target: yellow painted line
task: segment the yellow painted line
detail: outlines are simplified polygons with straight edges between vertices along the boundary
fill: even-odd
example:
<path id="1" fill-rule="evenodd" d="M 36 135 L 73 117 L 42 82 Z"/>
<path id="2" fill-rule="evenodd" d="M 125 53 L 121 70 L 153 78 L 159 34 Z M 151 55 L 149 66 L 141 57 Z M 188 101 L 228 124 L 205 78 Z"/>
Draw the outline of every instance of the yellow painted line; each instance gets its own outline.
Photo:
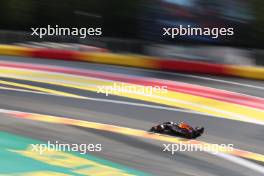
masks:
<path id="1" fill-rule="evenodd" d="M 50 89 L 40 87 L 36 86 L 29 85 L 20 83 L 18 83 L 7 81 L 0 80 L 0 84 L 15 86 L 17 87 L 29 89 L 37 91 L 46 92 L 52 94 L 63 96 L 65 96 L 75 98 L 84 98 L 84 97 L 73 94 L 60 91 L 58 91 Z"/>
<path id="2" fill-rule="evenodd" d="M 141 95 L 133 93 L 126 92 L 121 95 L 115 91 L 109 94 L 135 99 L 156 103 L 163 104 L 175 107 L 180 107 L 185 109 L 189 109 L 200 112 L 212 115 L 212 116 L 219 117 L 246 122 L 251 122 L 264 125 L 264 111 L 262 110 L 240 105 L 221 101 L 212 99 L 178 92 L 169 91 L 166 93 L 155 93 L 151 96 Z M 12 78 L 32 81 L 45 83 L 73 88 L 90 91 L 98 92 L 97 86 L 113 86 L 113 81 L 92 78 L 62 74 L 45 72 L 26 70 L 19 69 L 13 70 L 8 69 L 3 67 L 1 70 L 1 75 L 7 77 Z M 133 84 L 129 84 L 125 83 L 124 86 L 136 86 Z M 121 83 L 117 82 L 116 83 L 117 86 L 121 86 Z"/>
<path id="3" fill-rule="evenodd" d="M 254 79 L 258 79 L 263 80 L 264 78 L 264 67 L 257 67 L 247 66 L 243 66 L 228 65 L 225 69 L 228 74 L 235 76 L 241 77 Z"/>
<path id="4" fill-rule="evenodd" d="M 211 147 L 213 152 L 217 151 L 220 152 L 240 157 L 257 161 L 264 162 L 264 155 L 234 148 L 232 152 L 226 148 L 216 144 L 212 144 L 201 141 L 193 140 L 189 140 L 181 138 L 162 135 L 157 134 L 149 133 L 145 131 L 141 130 L 118 126 L 86 121 L 73 119 L 55 116 L 45 115 L 32 113 L 28 113 L 11 111 L 8 114 L 14 115 L 16 117 L 26 119 L 43 122 L 61 124 L 70 125 L 88 128 L 105 131 L 126 135 L 143 138 L 146 138 L 160 141 L 179 144 L 179 143 L 184 144 L 199 144 L 203 146 L 201 147 Z"/>
<path id="5" fill-rule="evenodd" d="M 109 53 L 91 53 L 83 52 L 77 54 L 76 57 L 81 60 L 84 61 L 99 63 L 117 65 L 129 66 L 133 67 L 150 68 L 158 68 L 158 64 L 157 60 L 154 59 L 149 57 L 144 56 L 132 55 L 125 55 Z"/>
<path id="6" fill-rule="evenodd" d="M 17 46 L 7 45 L 0 45 L 0 54 L 3 55 L 21 56 L 30 56 L 32 49 L 24 47 Z"/>

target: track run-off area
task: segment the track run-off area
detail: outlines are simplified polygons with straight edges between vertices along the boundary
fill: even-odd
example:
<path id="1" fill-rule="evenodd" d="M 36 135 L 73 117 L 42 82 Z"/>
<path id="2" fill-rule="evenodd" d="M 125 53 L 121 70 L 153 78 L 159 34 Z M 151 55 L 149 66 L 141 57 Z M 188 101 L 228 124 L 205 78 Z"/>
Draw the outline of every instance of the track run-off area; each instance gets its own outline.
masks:
<path id="1" fill-rule="evenodd" d="M 185 176 L 206 175 L 264 175 L 264 127 L 264 82 L 260 81 L 214 76 L 164 72 L 151 70 L 77 62 L 0 56 L 0 128 L 1 158 L 0 175 L 19 175 L 23 176 L 40 175 L 125 175 L 181 175 Z M 199 138 L 191 140 L 175 137 L 155 134 L 147 132 L 151 126 L 168 121 L 187 122 L 194 126 L 205 126 L 205 134 Z M 79 144 L 100 144 L 102 147 L 100 151 L 89 152 L 83 155 L 78 152 L 55 151 L 39 154 L 31 149 L 32 144 L 44 144 L 50 141 L 56 141 L 60 143 Z M 164 144 L 198 144 L 203 147 L 214 146 L 212 151 L 179 151 L 172 153 L 164 151 Z M 146 89 L 150 86 L 167 87 L 167 92 L 160 91 L 148 93 L 108 91 L 102 89 L 110 86 L 125 87 L 139 86 Z M 219 144 L 232 144 L 234 147 L 232 151 L 228 151 Z M 19 167 L 13 167 L 20 162 Z"/>

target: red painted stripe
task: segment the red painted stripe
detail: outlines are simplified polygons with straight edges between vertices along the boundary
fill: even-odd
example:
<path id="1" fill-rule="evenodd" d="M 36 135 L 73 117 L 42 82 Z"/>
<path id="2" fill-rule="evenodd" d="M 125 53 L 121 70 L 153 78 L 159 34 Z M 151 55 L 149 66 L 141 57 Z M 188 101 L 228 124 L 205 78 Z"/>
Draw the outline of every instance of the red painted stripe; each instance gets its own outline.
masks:
<path id="1" fill-rule="evenodd" d="M 201 86 L 184 83 L 177 82 L 173 81 L 166 81 L 158 79 L 147 78 L 130 76 L 119 74 L 115 74 L 106 72 L 86 70 L 80 70 L 69 68 L 62 67 L 48 66 L 33 64 L 20 64 L 9 62 L 1 62 L 0 65 L 1 66 L 19 68 L 30 69 L 35 70 L 55 72 L 61 73 L 72 74 L 82 76 L 93 77 L 110 80 L 135 84 L 147 86 L 167 86 L 169 90 L 189 94 L 204 97 L 237 104 L 264 110 L 264 99 L 255 97 L 227 91 L 210 88 Z"/>
<path id="2" fill-rule="evenodd" d="M 226 75 L 227 73 L 226 68 L 225 70 L 225 65 L 221 64 L 216 64 L 203 62 L 195 61 L 177 60 L 159 59 L 158 61 L 157 59 L 159 69 L 163 70 L 174 71 L 179 71 L 195 73 L 211 74 L 222 75 Z"/>
<path id="3" fill-rule="evenodd" d="M 74 51 L 63 50 L 55 49 L 47 49 L 43 48 L 45 49 L 35 49 L 31 51 L 31 57 L 36 58 L 43 58 L 52 59 L 69 60 L 79 60 L 76 56 L 78 52 Z"/>

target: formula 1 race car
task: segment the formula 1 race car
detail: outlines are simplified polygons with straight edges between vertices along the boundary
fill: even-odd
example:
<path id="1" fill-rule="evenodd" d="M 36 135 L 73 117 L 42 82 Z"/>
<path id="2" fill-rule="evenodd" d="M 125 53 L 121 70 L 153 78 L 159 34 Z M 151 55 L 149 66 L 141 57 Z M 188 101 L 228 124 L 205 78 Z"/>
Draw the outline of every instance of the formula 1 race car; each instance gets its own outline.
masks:
<path id="1" fill-rule="evenodd" d="M 202 135 L 204 131 L 204 127 L 196 127 L 194 128 L 189 125 L 188 124 L 183 122 L 179 123 L 171 122 L 166 122 L 152 127 L 149 131 L 150 132 L 165 134 L 174 136 L 178 136 L 190 139 L 196 138 Z"/>

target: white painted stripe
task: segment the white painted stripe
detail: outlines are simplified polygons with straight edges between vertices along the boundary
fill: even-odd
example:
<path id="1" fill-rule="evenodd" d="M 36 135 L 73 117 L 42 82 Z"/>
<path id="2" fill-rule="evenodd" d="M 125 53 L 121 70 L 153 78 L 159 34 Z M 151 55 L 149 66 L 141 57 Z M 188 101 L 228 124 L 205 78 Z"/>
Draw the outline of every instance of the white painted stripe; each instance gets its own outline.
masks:
<path id="1" fill-rule="evenodd" d="M 260 173 L 264 175 L 264 167 L 260 165 L 250 161 L 234 156 L 223 153 L 218 153 L 214 155 L 218 155 L 217 156 L 232 162 L 242 166 L 250 169 Z"/>
<path id="2" fill-rule="evenodd" d="M 45 92 L 41 92 L 28 90 L 12 88 L 2 87 L 0 87 L 0 89 L 4 90 L 8 90 L 13 91 L 30 93 L 46 95 L 54 96 L 71 98 L 78 99 L 84 99 L 92 101 L 104 102 L 109 103 L 120 104 L 134 106 L 143 107 L 147 108 L 164 110 L 171 111 L 188 113 L 193 114 L 201 115 L 205 116 L 209 116 L 211 117 L 213 115 L 207 114 L 185 109 L 181 109 L 170 107 L 161 106 L 157 105 L 146 104 L 142 103 L 138 103 L 126 101 L 115 100 L 98 98 L 85 97 L 81 98 L 75 97 L 69 97 L 61 95 L 53 94 Z"/>
<path id="3" fill-rule="evenodd" d="M 211 81 L 223 83 L 234 85 L 246 87 L 251 88 L 257 89 L 264 90 L 264 87 L 262 87 L 254 85 L 249 84 L 241 83 L 234 81 L 229 81 L 221 79 L 212 78 L 201 76 L 194 75 L 181 73 L 169 72 L 154 70 L 150 70 L 138 68 L 130 68 L 130 67 L 127 69 L 134 70 L 140 70 L 146 72 L 156 73 L 160 73 L 170 75 L 174 75 L 179 76 L 192 78 L 201 79 L 209 81 Z M 251 96 L 250 94 L 249 96 Z M 258 96 L 257 98 L 259 98 Z"/>
<path id="4" fill-rule="evenodd" d="M 12 88 L 0 86 L 0 89 L 5 90 L 15 91 L 20 92 L 25 92 L 39 94 L 45 94 L 54 95 L 46 92 L 41 92 L 30 90 L 16 88 Z"/>

